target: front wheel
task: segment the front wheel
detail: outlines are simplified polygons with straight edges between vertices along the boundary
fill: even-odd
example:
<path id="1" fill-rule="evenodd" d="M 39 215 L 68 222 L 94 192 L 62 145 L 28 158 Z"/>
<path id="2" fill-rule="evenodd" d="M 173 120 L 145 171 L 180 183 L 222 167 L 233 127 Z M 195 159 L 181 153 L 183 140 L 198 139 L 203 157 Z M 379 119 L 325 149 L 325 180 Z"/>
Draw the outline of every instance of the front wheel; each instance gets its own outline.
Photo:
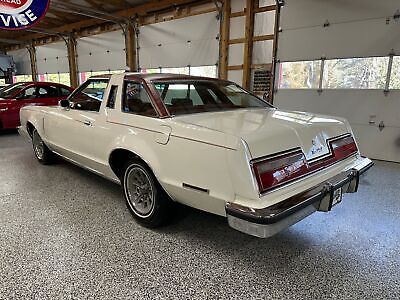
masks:
<path id="1" fill-rule="evenodd" d="M 127 206 L 136 220 L 145 227 L 154 228 L 160 226 L 167 220 L 169 213 L 171 201 L 166 193 L 158 182 L 150 169 L 143 162 L 135 160 L 129 160 L 125 166 L 122 179 L 122 186 Z"/>
<path id="2" fill-rule="evenodd" d="M 36 129 L 35 129 L 32 134 L 32 141 L 34 153 L 38 161 L 43 164 L 49 164 L 53 162 L 54 160 L 54 155 L 44 143 Z"/>

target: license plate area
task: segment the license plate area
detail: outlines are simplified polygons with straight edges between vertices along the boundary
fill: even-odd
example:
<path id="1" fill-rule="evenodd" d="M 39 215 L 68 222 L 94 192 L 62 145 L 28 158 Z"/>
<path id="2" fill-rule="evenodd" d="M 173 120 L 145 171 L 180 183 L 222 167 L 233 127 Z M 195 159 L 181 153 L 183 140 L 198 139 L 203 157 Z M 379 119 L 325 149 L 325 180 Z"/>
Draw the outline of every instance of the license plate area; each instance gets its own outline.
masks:
<path id="1" fill-rule="evenodd" d="M 330 186 L 330 188 L 324 198 L 322 199 L 318 208 L 319 211 L 328 212 L 336 205 L 338 204 L 342 201 L 343 195 L 343 187 L 336 187 Z"/>
<path id="2" fill-rule="evenodd" d="M 343 190 L 340 186 L 340 188 L 334 189 L 331 192 L 331 204 L 330 206 L 331 208 L 342 201 L 343 194 Z"/>

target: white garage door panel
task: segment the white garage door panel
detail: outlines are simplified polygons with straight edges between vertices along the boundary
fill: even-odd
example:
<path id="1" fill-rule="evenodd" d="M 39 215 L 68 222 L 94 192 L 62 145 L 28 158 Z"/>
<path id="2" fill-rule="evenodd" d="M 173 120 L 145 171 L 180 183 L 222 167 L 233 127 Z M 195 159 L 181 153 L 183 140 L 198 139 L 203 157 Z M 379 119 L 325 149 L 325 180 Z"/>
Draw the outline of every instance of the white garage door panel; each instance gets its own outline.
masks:
<path id="1" fill-rule="evenodd" d="M 31 70 L 30 59 L 29 53 L 27 49 L 23 48 L 23 49 L 11 51 L 8 51 L 7 54 L 12 56 L 16 66 L 16 75 L 27 75 L 31 74 Z"/>
<path id="2" fill-rule="evenodd" d="M 399 154 L 400 150 L 400 127 L 387 127 L 381 132 L 378 128 L 365 125 L 352 125 L 353 132 L 357 138 L 358 143 L 361 153 L 366 156 L 371 158 L 388 161 L 400 162 Z"/>
<path id="3" fill-rule="evenodd" d="M 104 33 L 88 37 L 80 38 L 77 42 L 78 64 L 78 68 L 80 72 L 87 71 L 95 71 L 118 70 L 125 69 L 126 65 L 125 44 L 125 40 L 121 30 L 112 32 Z"/>
<path id="4" fill-rule="evenodd" d="M 315 26 L 324 24 L 327 20 L 331 23 L 338 23 L 359 20 L 363 20 L 377 18 L 383 18 L 393 16 L 400 5 L 398 0 L 385 0 L 381 1 L 373 0 L 354 0 L 348 1 L 326 0 L 287 0 L 281 11 L 281 25 L 284 30 L 290 28 L 297 28 Z"/>
<path id="5" fill-rule="evenodd" d="M 308 111 L 330 115 L 339 116 L 348 119 L 354 129 L 362 150 L 367 155 L 373 158 L 400 162 L 400 147 L 399 143 L 400 135 L 400 91 L 391 91 L 388 96 L 384 96 L 381 90 L 324 90 L 320 96 L 316 90 L 279 90 L 275 98 L 275 104 L 280 108 L 293 110 Z M 385 128 L 381 132 L 377 127 L 382 120 L 385 124 Z M 376 124 L 370 125 L 371 116 L 375 116 L 374 120 Z"/>
<path id="6" fill-rule="evenodd" d="M 393 50 L 400 54 L 400 35 L 399 24 L 393 23 L 386 25 L 384 20 L 369 20 L 360 22 L 348 24 L 338 24 L 325 28 L 321 27 L 305 28 L 294 30 L 284 30 L 279 37 L 279 43 L 278 58 L 282 61 L 309 60 L 325 57 L 327 58 L 348 57 L 382 56 L 386 56 Z"/>
<path id="7" fill-rule="evenodd" d="M 214 65 L 218 62 L 219 50 L 219 42 L 217 38 L 219 34 L 219 22 L 216 17 L 216 13 L 209 13 L 196 16 L 169 21 L 140 27 L 139 42 L 140 47 L 139 54 L 139 58 L 140 66 L 148 68 L 167 67 L 199 66 L 206 65 Z"/>
<path id="8" fill-rule="evenodd" d="M 36 56 L 38 73 L 42 74 L 49 73 L 47 74 L 56 73 L 68 73 L 69 69 L 68 56 L 66 44 L 63 41 L 58 43 L 54 43 L 42 46 L 36 47 Z"/>

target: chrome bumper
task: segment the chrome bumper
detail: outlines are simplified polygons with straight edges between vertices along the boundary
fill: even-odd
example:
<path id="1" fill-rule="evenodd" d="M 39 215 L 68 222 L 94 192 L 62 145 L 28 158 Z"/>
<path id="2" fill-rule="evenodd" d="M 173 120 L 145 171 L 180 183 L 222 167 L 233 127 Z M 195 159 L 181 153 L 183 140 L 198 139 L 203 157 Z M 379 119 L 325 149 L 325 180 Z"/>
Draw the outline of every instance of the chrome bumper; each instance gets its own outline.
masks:
<path id="1" fill-rule="evenodd" d="M 360 176 L 373 166 L 373 162 L 367 158 L 363 158 L 359 164 L 351 169 L 343 172 L 311 188 L 283 201 L 268 207 L 260 209 L 256 209 L 229 202 L 226 205 L 226 211 L 229 225 L 233 228 L 248 234 L 259 237 L 265 238 L 269 237 L 294 224 L 316 211 L 322 211 L 326 212 L 331 210 L 333 205 L 335 195 L 335 191 L 341 189 L 343 193 L 355 193 L 358 189 Z"/>

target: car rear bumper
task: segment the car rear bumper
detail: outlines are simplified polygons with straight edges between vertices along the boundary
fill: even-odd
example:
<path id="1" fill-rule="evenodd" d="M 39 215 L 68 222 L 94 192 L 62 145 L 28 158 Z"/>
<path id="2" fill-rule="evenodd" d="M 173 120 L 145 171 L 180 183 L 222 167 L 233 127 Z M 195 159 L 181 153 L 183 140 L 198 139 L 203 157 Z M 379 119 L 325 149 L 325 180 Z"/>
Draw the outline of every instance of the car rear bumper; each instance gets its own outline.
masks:
<path id="1" fill-rule="evenodd" d="M 357 192 L 358 189 L 360 176 L 373 166 L 373 162 L 367 158 L 357 159 L 357 164 L 350 169 L 339 174 L 309 189 L 276 204 L 265 208 L 257 209 L 236 204 L 229 202 L 226 205 L 226 211 L 229 225 L 233 228 L 251 235 L 264 238 L 271 236 L 303 219 L 317 210 L 326 212 L 331 210 L 338 190 L 341 190 L 343 194 Z"/>

